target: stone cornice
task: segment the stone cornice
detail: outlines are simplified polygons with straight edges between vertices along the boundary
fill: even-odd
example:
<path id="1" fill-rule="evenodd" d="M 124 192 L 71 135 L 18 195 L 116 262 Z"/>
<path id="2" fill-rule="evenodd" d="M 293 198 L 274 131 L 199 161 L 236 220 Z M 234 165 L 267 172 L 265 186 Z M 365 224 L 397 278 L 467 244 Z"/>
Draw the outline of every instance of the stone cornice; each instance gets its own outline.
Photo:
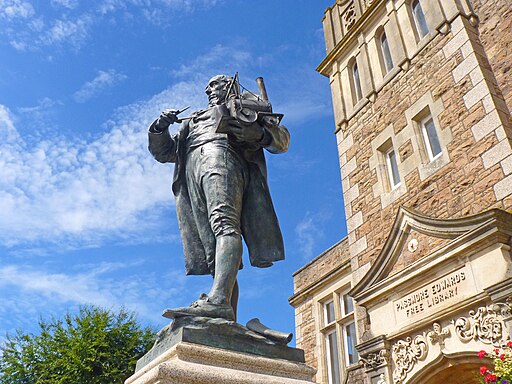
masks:
<path id="1" fill-rule="evenodd" d="M 309 262 L 293 273 L 292 276 L 294 277 L 296 276 L 317 262 L 324 256 L 335 248 L 342 245 L 342 243 L 346 242 L 345 246 L 348 247 L 348 241 L 348 237 L 345 237 L 336 243 Z"/>

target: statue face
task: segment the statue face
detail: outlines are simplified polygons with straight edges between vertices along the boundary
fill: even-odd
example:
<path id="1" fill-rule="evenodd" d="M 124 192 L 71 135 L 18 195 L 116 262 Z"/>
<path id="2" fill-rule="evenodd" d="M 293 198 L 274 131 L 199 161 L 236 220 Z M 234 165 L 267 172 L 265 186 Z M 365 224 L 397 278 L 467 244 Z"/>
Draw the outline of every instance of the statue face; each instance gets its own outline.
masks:
<path id="1" fill-rule="evenodd" d="M 209 82 L 204 92 L 208 95 L 209 105 L 216 105 L 220 104 L 224 102 L 227 95 L 227 89 L 229 82 L 219 76 L 214 76 Z"/>

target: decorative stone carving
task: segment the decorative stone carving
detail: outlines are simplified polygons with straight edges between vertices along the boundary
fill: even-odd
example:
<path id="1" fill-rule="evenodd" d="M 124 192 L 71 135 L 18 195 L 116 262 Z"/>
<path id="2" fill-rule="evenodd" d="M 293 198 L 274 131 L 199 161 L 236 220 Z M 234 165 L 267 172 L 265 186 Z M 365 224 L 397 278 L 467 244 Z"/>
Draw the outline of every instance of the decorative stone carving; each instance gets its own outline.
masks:
<path id="1" fill-rule="evenodd" d="M 485 344 L 490 344 L 497 346 L 510 339 L 503 318 L 512 316 L 512 309 L 510 304 L 502 303 L 496 303 L 484 307 L 480 307 L 476 310 L 471 310 L 468 317 L 461 317 L 452 322 L 455 328 L 455 332 L 461 341 L 468 342 L 472 340 L 479 341 Z"/>
<path id="2" fill-rule="evenodd" d="M 367 8 L 368 8 L 373 4 L 375 0 L 365 0 L 364 3 L 366 7 Z"/>
<path id="3" fill-rule="evenodd" d="M 350 28 L 354 25 L 356 20 L 356 15 L 355 6 L 353 3 L 345 9 L 342 14 L 343 25 L 345 30 L 345 31 L 349 31 Z"/>
<path id="4" fill-rule="evenodd" d="M 501 346 L 511 339 L 506 327 L 505 319 L 512 317 L 512 300 L 508 299 L 506 303 L 496 303 L 481 307 L 475 310 L 471 310 L 468 317 L 461 317 L 451 321 L 457 335 L 462 342 L 477 341 L 487 344 L 491 344 L 497 347 Z M 402 384 L 418 362 L 426 358 L 429 348 L 429 343 L 433 345 L 439 343 L 442 349 L 445 344 L 445 339 L 451 336 L 450 329 L 444 328 L 438 323 L 433 323 L 432 330 L 416 336 L 414 338 L 408 337 L 403 340 L 399 340 L 391 346 L 391 356 L 394 364 L 393 379 L 393 384 Z M 368 370 L 377 368 L 386 363 L 386 349 L 377 353 L 369 354 L 362 361 Z"/>
<path id="5" fill-rule="evenodd" d="M 414 252 L 418 249 L 419 243 L 417 239 L 415 238 L 414 238 L 410 240 L 408 244 L 408 249 L 410 252 Z"/>
<path id="6" fill-rule="evenodd" d="M 449 337 L 450 333 L 449 329 L 442 329 L 441 325 L 438 323 L 434 323 L 433 326 L 433 330 L 428 332 L 427 335 L 431 343 L 434 344 L 439 343 L 441 347 L 444 347 L 444 342 L 445 338 Z"/>
<path id="7" fill-rule="evenodd" d="M 396 384 L 402 384 L 406 378 L 408 373 L 412 371 L 417 362 L 425 358 L 428 352 L 428 346 L 426 336 L 427 335 L 424 334 L 415 336 L 414 339 L 408 337 L 404 340 L 398 340 L 392 347 L 392 358 L 394 362 L 395 368 L 393 372 L 393 382 Z"/>
<path id="8" fill-rule="evenodd" d="M 375 353 L 370 353 L 364 357 L 360 359 L 364 366 L 366 370 L 374 370 L 381 366 L 386 365 L 389 361 L 389 353 L 385 348 Z"/>

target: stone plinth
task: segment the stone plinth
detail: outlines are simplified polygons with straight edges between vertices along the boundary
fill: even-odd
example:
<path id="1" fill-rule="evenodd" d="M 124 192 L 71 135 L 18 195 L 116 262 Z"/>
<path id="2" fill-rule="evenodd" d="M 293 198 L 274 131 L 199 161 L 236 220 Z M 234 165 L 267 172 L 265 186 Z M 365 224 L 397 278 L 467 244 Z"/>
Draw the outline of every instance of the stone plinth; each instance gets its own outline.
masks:
<path id="1" fill-rule="evenodd" d="M 138 361 L 135 374 L 126 380 L 125 384 L 229 384 L 257 383 L 274 384 L 290 384 L 313 383 L 312 379 L 316 370 L 305 365 L 303 351 L 274 342 L 236 323 L 220 319 L 193 317 L 177 319 L 160 332 L 153 348 Z"/>
<path id="2" fill-rule="evenodd" d="M 184 342 L 180 342 L 151 362 L 126 380 L 125 384 L 250 384 L 301 384 L 313 383 L 312 377 L 316 371 L 302 363 L 269 358 Z"/>

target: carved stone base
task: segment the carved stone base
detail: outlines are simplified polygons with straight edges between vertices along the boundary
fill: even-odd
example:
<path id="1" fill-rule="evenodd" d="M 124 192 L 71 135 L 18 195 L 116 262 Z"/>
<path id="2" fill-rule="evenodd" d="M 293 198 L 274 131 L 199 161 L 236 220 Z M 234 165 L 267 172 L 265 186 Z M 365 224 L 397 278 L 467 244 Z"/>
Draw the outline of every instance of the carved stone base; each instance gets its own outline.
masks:
<path id="1" fill-rule="evenodd" d="M 184 342 L 180 342 L 162 354 L 138 371 L 131 377 L 124 384 L 248 384 L 305 384 L 315 383 L 311 380 L 316 371 L 302 363 L 236 352 Z"/>

